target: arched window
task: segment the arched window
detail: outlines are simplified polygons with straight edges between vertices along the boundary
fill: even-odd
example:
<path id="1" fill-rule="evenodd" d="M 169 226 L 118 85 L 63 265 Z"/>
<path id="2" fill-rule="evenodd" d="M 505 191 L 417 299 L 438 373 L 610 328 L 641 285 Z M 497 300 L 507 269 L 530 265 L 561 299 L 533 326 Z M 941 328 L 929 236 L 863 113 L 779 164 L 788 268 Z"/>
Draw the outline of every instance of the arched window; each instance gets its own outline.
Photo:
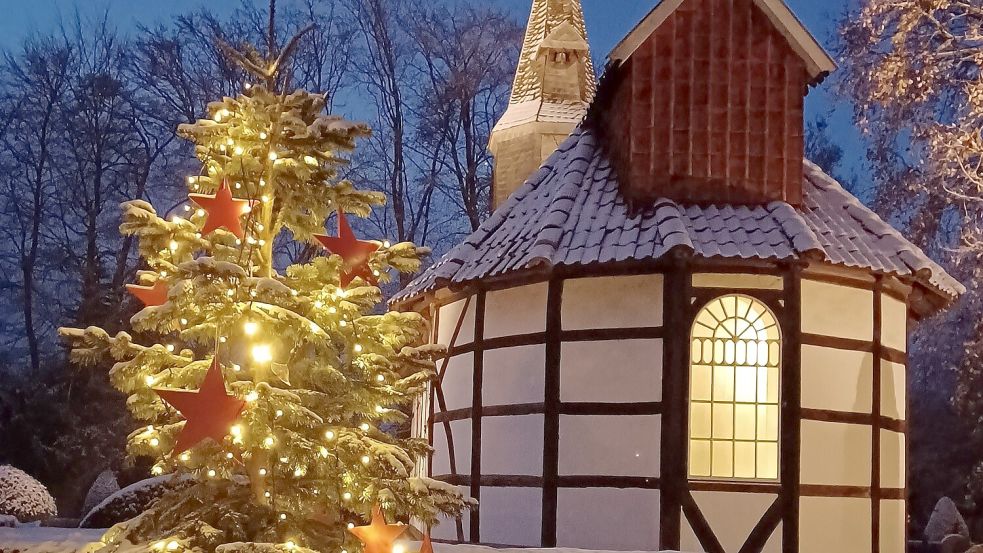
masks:
<path id="1" fill-rule="evenodd" d="M 773 480 L 778 479 L 779 437 L 779 405 L 781 345 L 781 332 L 774 314 L 765 305 L 751 297 L 740 295 L 727 295 L 714 300 L 704 307 L 696 317 L 691 338 L 689 474 L 691 478 Z"/>

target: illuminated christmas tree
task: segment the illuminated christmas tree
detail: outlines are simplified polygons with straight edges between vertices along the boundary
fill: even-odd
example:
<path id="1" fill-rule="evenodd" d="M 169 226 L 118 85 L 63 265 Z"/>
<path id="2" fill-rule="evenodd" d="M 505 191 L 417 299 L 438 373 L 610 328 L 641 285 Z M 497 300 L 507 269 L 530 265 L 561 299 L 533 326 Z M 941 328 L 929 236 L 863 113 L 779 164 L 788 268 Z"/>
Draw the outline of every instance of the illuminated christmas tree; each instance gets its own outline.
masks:
<path id="1" fill-rule="evenodd" d="M 104 539 L 107 550 L 216 551 L 357 550 L 362 546 L 348 528 L 366 522 L 376 505 L 390 517 L 431 525 L 442 515 L 458 516 L 468 504 L 453 487 L 418 475 L 414 462 L 429 451 L 424 441 L 396 437 L 391 430 L 406 421 L 402 408 L 425 390 L 440 351 L 426 344 L 427 324 L 417 313 L 375 313 L 383 298 L 377 283 L 389 280 L 391 271 L 416 272 L 423 250 L 413 245 L 357 240 L 344 215 L 366 216 L 386 199 L 337 178 L 337 169 L 368 128 L 326 113 L 322 94 L 278 91 L 279 69 L 297 41 L 297 37 L 278 55 L 228 52 L 259 81 L 240 95 L 208 105 L 211 118 L 179 127 L 179 135 L 194 142 L 203 171 L 188 179 L 189 197 L 178 216 L 162 216 L 148 203 L 138 199 L 123 204 L 122 233 L 137 237 L 146 268 L 129 291 L 146 306 L 130 320 L 134 330 L 144 336 L 160 336 L 159 344 L 142 345 L 126 332 L 112 336 L 100 328 L 62 329 L 76 363 L 92 366 L 111 358 L 110 382 L 128 396 L 129 411 L 145 424 L 129 436 L 128 454 L 155 458 L 154 473 L 188 481 L 138 517 L 111 530 Z M 279 270 L 274 243 L 288 239 L 325 248 L 326 255 Z M 337 219 L 337 236 L 322 236 L 328 219 Z"/>

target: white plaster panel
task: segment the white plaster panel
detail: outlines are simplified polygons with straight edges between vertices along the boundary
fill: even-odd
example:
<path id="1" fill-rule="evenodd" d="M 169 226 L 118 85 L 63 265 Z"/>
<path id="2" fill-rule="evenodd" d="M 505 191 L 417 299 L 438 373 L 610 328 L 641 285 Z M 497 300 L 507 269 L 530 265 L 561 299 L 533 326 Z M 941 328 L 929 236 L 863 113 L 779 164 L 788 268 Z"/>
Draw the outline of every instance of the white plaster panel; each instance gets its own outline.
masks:
<path id="1" fill-rule="evenodd" d="M 781 553 L 783 548 L 783 524 L 779 523 L 772 535 L 766 543 L 761 553 Z"/>
<path id="2" fill-rule="evenodd" d="M 598 488 L 569 489 L 560 488 L 557 493 L 557 546 L 583 549 L 624 551 L 657 551 L 659 547 L 659 490 Z"/>
<path id="3" fill-rule="evenodd" d="M 505 348 L 485 351 L 482 384 L 482 400 L 484 405 L 506 405 L 528 403 L 540 403 L 544 402 L 545 356 L 545 345 L 531 345 L 527 346 Z"/>
<path id="4" fill-rule="evenodd" d="M 521 416 L 482 417 L 482 427 L 481 470 L 482 474 L 504 474 L 541 476 L 543 466 L 543 433 L 544 419 L 542 415 L 525 415 Z"/>
<path id="5" fill-rule="evenodd" d="M 870 426 L 803 420 L 801 424 L 801 482 L 805 484 L 824 485 L 869 486 L 871 481 L 872 438 Z"/>
<path id="6" fill-rule="evenodd" d="M 451 410 L 467 408 L 471 408 L 473 397 L 473 370 L 474 356 L 472 352 L 452 357 L 449 361 L 440 385 L 445 402 L 446 409 Z M 440 412 L 440 404 L 435 396 L 435 412 Z"/>
<path id="7" fill-rule="evenodd" d="M 906 420 L 906 400 L 907 389 L 906 366 L 887 361 L 882 361 L 881 388 L 881 411 L 884 416 L 900 420 Z"/>
<path id="8" fill-rule="evenodd" d="M 475 325 L 475 299 L 471 297 L 470 301 L 463 299 L 441 307 L 439 311 L 439 326 L 437 336 L 438 343 L 445 346 L 450 346 L 455 332 L 460 322 L 460 330 L 454 346 L 461 346 L 473 342 Z M 461 323 L 462 312 L 465 318 Z M 466 303 L 467 307 L 466 313 L 464 310 Z"/>
<path id="9" fill-rule="evenodd" d="M 880 553 L 906 553 L 906 522 L 905 504 L 904 500 L 885 500 L 880 502 Z"/>
<path id="10" fill-rule="evenodd" d="M 663 322 L 663 275 L 640 275 L 574 279 L 564 281 L 562 309 L 562 325 L 565 330 L 611 328 L 659 327 Z"/>
<path id="11" fill-rule="evenodd" d="M 681 527 L 680 536 L 680 550 L 689 553 L 700 553 L 705 551 L 695 534 L 685 515 L 681 515 L 680 518 Z"/>
<path id="12" fill-rule="evenodd" d="M 479 510 L 481 538 L 482 542 L 518 546 L 537 546 L 541 544 L 542 498 L 542 490 L 538 488 L 502 488 L 482 487 Z"/>
<path id="13" fill-rule="evenodd" d="M 906 467 L 905 454 L 905 435 L 891 431 L 884 430 L 880 431 L 880 444 L 881 450 L 880 455 L 881 487 L 905 489 L 905 471 Z"/>
<path id="14" fill-rule="evenodd" d="M 869 341 L 873 339 L 873 291 L 807 280 L 802 280 L 802 320 L 801 331 L 805 333 Z"/>
<path id="15" fill-rule="evenodd" d="M 560 419 L 559 464 L 559 474 L 567 475 L 660 476 L 660 445 L 661 425 L 659 416 L 584 416 L 562 415 Z"/>
<path id="16" fill-rule="evenodd" d="M 881 341 L 883 345 L 902 352 L 907 351 L 907 321 L 908 313 L 906 304 L 885 294 L 882 297 L 882 318 Z"/>
<path id="17" fill-rule="evenodd" d="M 561 383 L 560 388 L 561 400 L 565 402 L 604 402 L 621 403 L 662 401 L 662 377 L 663 343 L 661 339 L 647 340 L 628 340 L 593 342 L 567 342 L 562 345 L 561 360 Z"/>
<path id="18" fill-rule="evenodd" d="M 692 492 L 693 497 L 721 545 L 725 551 L 739 551 L 752 530 L 778 496 L 770 494 L 714 492 Z M 694 543 L 682 543 L 683 551 L 704 551 L 697 539 Z"/>
<path id="19" fill-rule="evenodd" d="M 803 497 L 800 501 L 800 537 L 799 541 L 801 553 L 869 553 L 871 549 L 871 503 L 869 499 L 861 498 L 837 498 Z"/>
<path id="20" fill-rule="evenodd" d="M 456 519 L 439 518 L 439 524 L 431 529 L 431 537 L 435 539 L 454 541 L 458 541 L 459 537 L 457 533 Z M 469 539 L 470 531 L 470 513 L 466 511 L 461 518 L 464 539 L 465 543 Z M 470 497 L 470 491 L 468 487 L 461 486 L 457 489 L 466 497 Z"/>
<path id="21" fill-rule="evenodd" d="M 693 286 L 699 288 L 720 288 L 728 290 L 750 289 L 767 290 L 781 290 L 785 287 L 782 276 L 766 275 L 742 274 L 710 273 L 693 274 Z"/>
<path id="22" fill-rule="evenodd" d="M 802 396 L 802 406 L 806 408 L 863 413 L 871 413 L 872 408 L 873 364 L 873 353 L 868 353 L 813 346 L 802 346 L 801 376 Z"/>
<path id="23" fill-rule="evenodd" d="M 485 303 L 484 336 L 488 338 L 527 334 L 545 331 L 546 321 L 546 308 L 548 292 L 548 284 L 540 283 L 487 293 Z"/>
<path id="24" fill-rule="evenodd" d="M 453 439 L 456 467 L 458 474 L 471 474 L 471 420 L 461 420 L 450 422 L 451 434 Z M 435 450 L 432 459 L 432 475 L 437 476 L 451 474 L 448 445 L 444 423 L 435 423 L 433 429 L 433 446 Z"/>

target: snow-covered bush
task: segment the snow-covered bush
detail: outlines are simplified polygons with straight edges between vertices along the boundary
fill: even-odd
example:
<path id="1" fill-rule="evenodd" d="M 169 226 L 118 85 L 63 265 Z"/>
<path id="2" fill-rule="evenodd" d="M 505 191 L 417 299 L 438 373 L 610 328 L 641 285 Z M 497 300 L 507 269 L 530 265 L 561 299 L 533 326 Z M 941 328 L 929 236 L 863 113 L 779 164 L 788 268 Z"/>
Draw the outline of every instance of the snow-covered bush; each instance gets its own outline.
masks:
<path id="1" fill-rule="evenodd" d="M 10 515 L 0 515 L 0 528 L 13 528 L 17 526 L 18 522 L 16 518 Z"/>
<path id="2" fill-rule="evenodd" d="M 114 525 L 132 518 L 146 510 L 151 504 L 167 492 L 185 487 L 193 483 L 187 478 L 177 478 L 173 475 L 164 475 L 143 480 L 128 486 L 110 495 L 85 514 L 79 526 L 81 528 L 108 528 Z"/>
<path id="3" fill-rule="evenodd" d="M 8 465 L 0 466 L 0 515 L 11 515 L 23 523 L 43 520 L 56 515 L 56 503 L 44 485 L 39 482 L 23 471 Z"/>
<path id="4" fill-rule="evenodd" d="M 931 542 L 941 542 L 946 536 L 956 534 L 969 538 L 970 533 L 966 523 L 953 500 L 947 497 L 943 497 L 938 502 L 935 507 L 924 532 L 925 538 Z"/>
<path id="5" fill-rule="evenodd" d="M 87 514 L 96 506 L 104 500 L 120 490 L 118 482 L 114 474 L 111 470 L 106 470 L 99 474 L 90 487 L 83 502 L 82 515 Z"/>

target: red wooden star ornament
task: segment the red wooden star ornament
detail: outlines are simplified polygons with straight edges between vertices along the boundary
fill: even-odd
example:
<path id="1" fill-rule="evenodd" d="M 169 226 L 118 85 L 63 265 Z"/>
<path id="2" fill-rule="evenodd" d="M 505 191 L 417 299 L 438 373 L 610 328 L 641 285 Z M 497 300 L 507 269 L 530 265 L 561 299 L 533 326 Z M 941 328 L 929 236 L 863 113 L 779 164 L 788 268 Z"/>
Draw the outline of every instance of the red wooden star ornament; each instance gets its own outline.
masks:
<path id="1" fill-rule="evenodd" d="M 349 529 L 363 544 L 363 553 L 391 553 L 394 541 L 408 529 L 405 525 L 391 525 L 386 522 L 385 517 L 380 506 L 376 505 L 373 509 L 371 523 L 366 526 L 362 526 Z"/>
<path id="2" fill-rule="evenodd" d="M 190 449 L 207 438 L 211 438 L 220 444 L 229 433 L 232 424 L 238 417 L 246 402 L 228 394 L 220 363 L 215 359 L 206 374 L 198 392 L 159 389 L 155 391 L 164 401 L 179 411 L 186 418 L 186 423 L 180 434 L 174 447 L 173 454 L 179 454 Z"/>
<path id="3" fill-rule="evenodd" d="M 132 284 L 126 285 L 126 289 L 146 306 L 151 307 L 163 305 L 167 301 L 169 288 L 167 284 L 160 279 L 151 287 Z"/>
<path id="4" fill-rule="evenodd" d="M 345 263 L 345 270 L 341 277 L 341 286 L 346 287 L 357 277 L 361 277 L 369 282 L 375 283 L 374 275 L 368 265 L 371 254 L 378 250 L 380 246 L 377 242 L 358 240 L 348 222 L 344 213 L 339 210 L 338 215 L 338 236 L 315 235 L 316 239 L 331 253 L 341 256 Z"/>
<path id="5" fill-rule="evenodd" d="M 227 182 L 223 181 L 220 187 L 214 196 L 199 194 L 189 194 L 189 198 L 201 207 L 207 214 L 205 223 L 201 231 L 203 235 L 207 234 L 219 228 L 224 228 L 240 239 L 244 238 L 244 233 L 240 219 L 242 215 L 248 213 L 255 202 L 249 200 L 237 199 L 233 197 Z"/>

